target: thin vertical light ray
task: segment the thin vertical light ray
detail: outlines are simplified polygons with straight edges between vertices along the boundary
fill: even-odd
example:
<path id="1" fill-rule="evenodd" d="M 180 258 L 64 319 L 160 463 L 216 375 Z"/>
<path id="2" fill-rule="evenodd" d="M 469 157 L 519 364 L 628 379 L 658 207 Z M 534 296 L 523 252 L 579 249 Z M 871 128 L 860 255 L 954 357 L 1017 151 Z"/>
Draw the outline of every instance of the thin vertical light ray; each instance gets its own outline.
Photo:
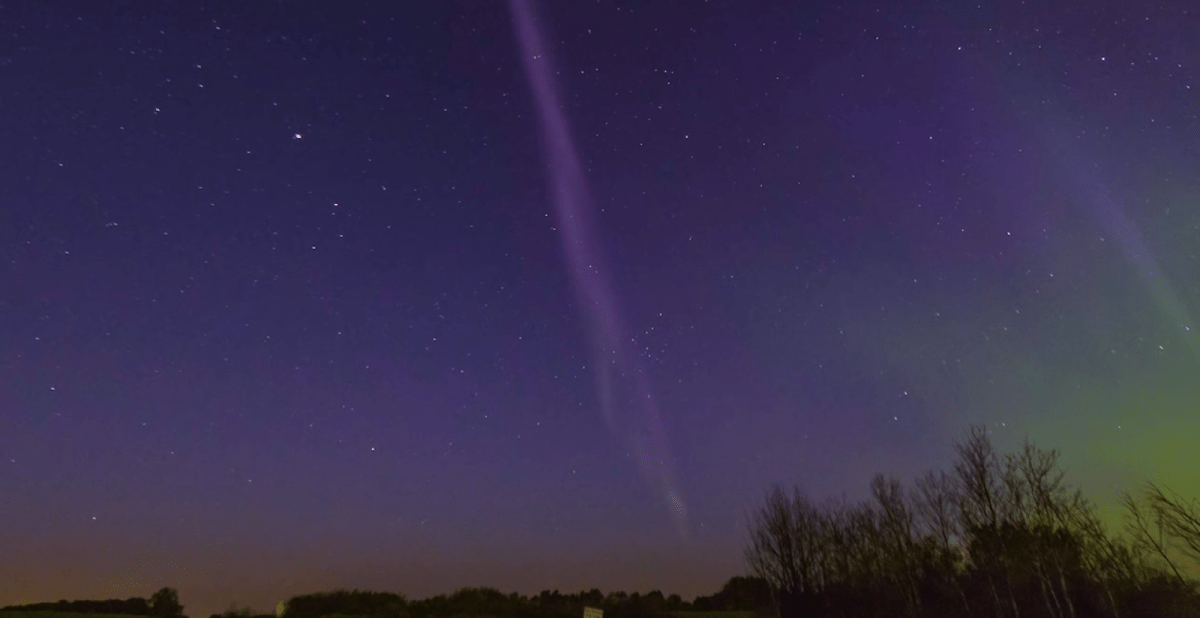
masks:
<path id="1" fill-rule="evenodd" d="M 615 293 L 605 274 L 599 242 L 591 224 L 593 214 L 587 181 L 551 71 L 551 61 L 537 25 L 534 11 L 527 0 L 511 0 L 510 5 L 516 34 L 540 119 L 547 152 L 554 205 L 567 265 L 595 346 L 594 366 L 597 377 L 598 395 L 606 424 L 610 432 L 632 450 L 642 472 L 663 496 L 681 539 L 686 539 L 688 530 L 686 506 L 677 482 L 658 407 L 650 382 L 622 322 Z"/>
<path id="2" fill-rule="evenodd" d="M 1085 192 L 1101 223 L 1120 244 L 1129 262 L 1136 270 L 1152 296 L 1176 325 L 1181 338 L 1190 346 L 1196 357 L 1200 360 L 1200 332 L 1193 321 L 1186 306 L 1175 293 L 1169 281 L 1136 225 L 1127 215 L 1116 199 L 1112 197 L 1105 182 L 1095 172 L 1096 166 L 1087 167 L 1080 157 L 1072 154 L 1070 149 L 1062 148 L 1067 153 L 1066 164 L 1080 187 Z"/>

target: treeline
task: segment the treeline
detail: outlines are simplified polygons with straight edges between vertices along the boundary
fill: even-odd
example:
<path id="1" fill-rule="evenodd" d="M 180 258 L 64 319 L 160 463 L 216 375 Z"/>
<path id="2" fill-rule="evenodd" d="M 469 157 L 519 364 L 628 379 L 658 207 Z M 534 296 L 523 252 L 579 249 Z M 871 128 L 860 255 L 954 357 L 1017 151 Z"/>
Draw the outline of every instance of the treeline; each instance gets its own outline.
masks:
<path id="1" fill-rule="evenodd" d="M 255 611 L 248 606 L 239 607 L 234 603 L 224 612 L 210 615 L 210 618 L 277 618 L 275 613 L 260 613 Z"/>
<path id="2" fill-rule="evenodd" d="M 837 502 L 818 504 L 796 489 L 789 494 L 777 486 L 751 516 L 750 539 L 745 555 L 753 571 L 768 582 L 774 609 L 780 618 L 966 617 L 1025 618 L 1137 618 L 1200 617 L 1200 597 L 1196 582 L 1186 577 L 1185 560 L 1200 567 L 1200 508 L 1151 483 L 1141 497 L 1123 495 L 1128 512 L 1127 535 L 1111 535 L 1100 522 L 1093 505 L 1065 482 L 1057 450 L 1043 451 L 1027 440 L 1015 453 L 997 454 L 984 427 L 972 427 L 956 449 L 957 457 L 950 472 L 930 471 L 907 490 L 896 480 L 877 475 L 870 485 L 871 500 L 856 505 Z"/>
<path id="3" fill-rule="evenodd" d="M 132 597 L 128 599 L 83 600 L 48 602 L 2 607 L 0 611 L 60 612 L 67 613 L 112 614 L 120 614 L 140 616 L 150 616 L 150 605 L 144 597 Z"/>
<path id="4" fill-rule="evenodd" d="M 160 618 L 185 618 L 182 613 L 183 607 L 179 602 L 177 591 L 172 588 L 164 587 L 153 594 L 150 598 L 134 597 L 127 599 L 56 601 L 22 605 L 13 605 L 2 607 L 0 611 L 51 612 L 100 614 L 120 614 L 138 616 L 154 616 Z"/>
<path id="5" fill-rule="evenodd" d="M 698 596 L 692 603 L 692 610 L 697 611 L 724 611 L 751 610 L 763 613 L 768 612 L 771 608 L 771 591 L 767 581 L 761 577 L 745 576 L 735 576 L 729 580 L 720 591 L 710 596 Z"/>
<path id="6" fill-rule="evenodd" d="M 734 577 L 719 592 L 709 597 L 698 597 L 691 604 L 676 594 L 666 596 L 656 589 L 645 594 L 618 592 L 604 593 L 597 589 L 567 594 L 549 590 L 530 596 L 514 593 L 506 594 L 491 588 L 462 588 L 450 594 L 412 601 L 399 594 L 381 592 L 341 590 L 296 596 L 286 602 L 283 618 L 329 618 L 343 616 L 386 618 L 442 618 L 467 617 L 526 618 L 580 618 L 585 607 L 602 609 L 606 618 L 662 618 L 673 612 L 716 610 L 769 610 L 771 601 L 770 591 L 765 580 L 752 577 Z M 237 618 L 252 614 L 232 615 L 228 612 L 211 618 Z"/>

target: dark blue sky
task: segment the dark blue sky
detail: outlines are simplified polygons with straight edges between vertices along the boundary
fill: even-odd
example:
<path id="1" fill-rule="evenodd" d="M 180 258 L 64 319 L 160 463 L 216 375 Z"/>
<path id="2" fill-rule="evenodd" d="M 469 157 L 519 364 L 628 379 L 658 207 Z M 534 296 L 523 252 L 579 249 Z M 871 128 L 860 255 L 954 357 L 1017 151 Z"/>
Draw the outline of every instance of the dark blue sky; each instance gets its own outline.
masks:
<path id="1" fill-rule="evenodd" d="M 953 4 L 929 2 L 532 2 L 543 53 L 525 59 L 508 3 L 284 2 L 3 2 L 0 11 L 0 539 L 0 603 L 148 595 L 160 586 L 176 586 L 190 616 L 208 615 L 236 601 L 264 609 L 293 594 L 354 585 L 420 597 L 474 584 L 524 592 L 593 588 L 708 594 L 742 571 L 743 514 L 773 483 L 798 484 L 816 495 L 859 497 L 876 471 L 909 478 L 944 463 L 968 423 L 988 423 L 1001 444 L 1026 436 L 1061 449 L 1076 481 L 1105 508 L 1119 488 L 1149 475 L 1192 494 L 1197 401 L 1200 215 L 1200 58 L 1189 37 L 1200 24 L 1190 3 Z M 578 159 L 587 236 L 617 322 L 589 310 L 586 277 L 572 270 L 555 182 L 567 152 Z M 559 104 L 540 108 L 527 68 L 544 67 Z M 554 109 L 570 129 L 566 151 L 544 129 Z M 614 373 L 598 371 L 615 341 L 624 353 Z"/>

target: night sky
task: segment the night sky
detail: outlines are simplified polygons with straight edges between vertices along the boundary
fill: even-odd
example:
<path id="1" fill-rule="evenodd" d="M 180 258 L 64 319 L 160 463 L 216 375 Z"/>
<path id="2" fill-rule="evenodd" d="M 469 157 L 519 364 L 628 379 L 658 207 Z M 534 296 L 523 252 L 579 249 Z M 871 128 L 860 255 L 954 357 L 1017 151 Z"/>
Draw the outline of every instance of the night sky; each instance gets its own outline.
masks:
<path id="1" fill-rule="evenodd" d="M 525 593 L 593 588 L 707 595 L 744 570 L 745 514 L 775 482 L 857 500 L 877 471 L 904 479 L 946 465 L 969 424 L 987 423 L 1002 450 L 1025 436 L 1061 451 L 1071 479 L 1112 516 L 1118 490 L 1151 478 L 1189 496 L 1200 495 L 1200 322 L 1200 45 L 1200 11 L 1189 2 L 640 2 L 460 1 L 51 2 L 18 0 L 0 6 L 0 604 L 142 595 L 172 585 L 191 616 L 206 616 L 236 601 L 263 610 L 292 595 L 351 586 L 425 597 L 472 584 Z"/>

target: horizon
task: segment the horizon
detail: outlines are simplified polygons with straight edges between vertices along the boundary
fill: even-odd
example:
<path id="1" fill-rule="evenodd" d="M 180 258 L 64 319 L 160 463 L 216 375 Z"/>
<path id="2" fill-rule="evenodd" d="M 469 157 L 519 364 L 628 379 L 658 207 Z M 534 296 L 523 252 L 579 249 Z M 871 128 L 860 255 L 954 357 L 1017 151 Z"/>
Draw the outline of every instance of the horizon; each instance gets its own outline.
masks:
<path id="1" fill-rule="evenodd" d="M 0 140 L 9 147 L 0 172 L 5 226 L 0 226 L 0 502 L 0 607 L 24 600 L 131 598 L 169 585 L 195 618 L 241 603 L 264 609 L 292 595 L 338 588 L 395 591 L 419 599 L 479 585 L 529 595 L 545 590 L 659 590 L 695 599 L 746 573 L 747 516 L 774 486 L 798 487 L 819 500 L 865 500 L 876 472 L 904 481 L 949 465 L 964 431 L 981 424 L 1005 453 L 1025 438 L 1060 451 L 1068 481 L 1094 502 L 1110 531 L 1121 529 L 1120 494 L 1149 480 L 1200 497 L 1194 457 L 1200 395 L 1200 177 L 1199 68 L 1187 52 L 1200 18 L 1186 3 L 1010 6 L 969 9 L 932 2 L 650 2 L 314 2 L 157 4 L 7 3 L 0 10 Z"/>
<path id="2" fill-rule="evenodd" d="M 543 589 L 533 594 L 524 594 L 514 591 L 506 591 L 484 586 L 462 586 L 449 593 L 442 593 L 422 598 L 412 598 L 397 591 L 387 590 L 373 590 L 368 592 L 401 594 L 408 603 L 421 602 L 452 594 L 466 589 L 487 589 L 496 590 L 507 596 L 511 594 L 517 594 L 529 598 L 538 596 L 544 592 L 571 594 L 587 593 L 593 590 L 597 590 L 606 596 L 610 593 L 622 592 L 631 595 L 635 594 L 646 595 L 655 592 L 661 593 L 664 598 L 672 596 L 674 593 L 655 589 L 646 591 L 606 590 L 595 588 L 573 591 L 562 591 L 558 589 Z M 278 604 L 287 604 L 291 597 L 277 601 L 272 607 L 262 611 L 257 607 L 232 601 L 226 607 L 226 611 L 232 611 L 235 606 L 238 611 L 247 612 L 254 616 L 272 614 L 278 615 Z M 0 611 L 30 611 L 18 609 L 8 609 L 12 607 L 42 603 L 47 601 L 23 602 L 0 605 Z M 683 598 L 682 601 L 690 604 L 703 597 L 712 596 L 720 591 L 715 591 L 708 595 L 698 595 L 692 598 Z M 303 594 L 315 594 L 342 591 L 347 591 L 347 589 L 334 589 L 326 591 L 311 591 Z M 123 601 L 127 599 L 86 599 L 98 601 L 116 600 Z M 193 618 L 193 614 L 186 614 L 186 603 L 184 609 L 186 618 Z M 224 612 L 213 612 L 210 616 L 214 614 L 220 614 Z M 360 591 L 357 589 L 348 589 L 353 591 Z M 72 599 L 62 599 L 66 601 L 72 601 Z M 148 595 L 139 598 L 149 598 Z"/>

